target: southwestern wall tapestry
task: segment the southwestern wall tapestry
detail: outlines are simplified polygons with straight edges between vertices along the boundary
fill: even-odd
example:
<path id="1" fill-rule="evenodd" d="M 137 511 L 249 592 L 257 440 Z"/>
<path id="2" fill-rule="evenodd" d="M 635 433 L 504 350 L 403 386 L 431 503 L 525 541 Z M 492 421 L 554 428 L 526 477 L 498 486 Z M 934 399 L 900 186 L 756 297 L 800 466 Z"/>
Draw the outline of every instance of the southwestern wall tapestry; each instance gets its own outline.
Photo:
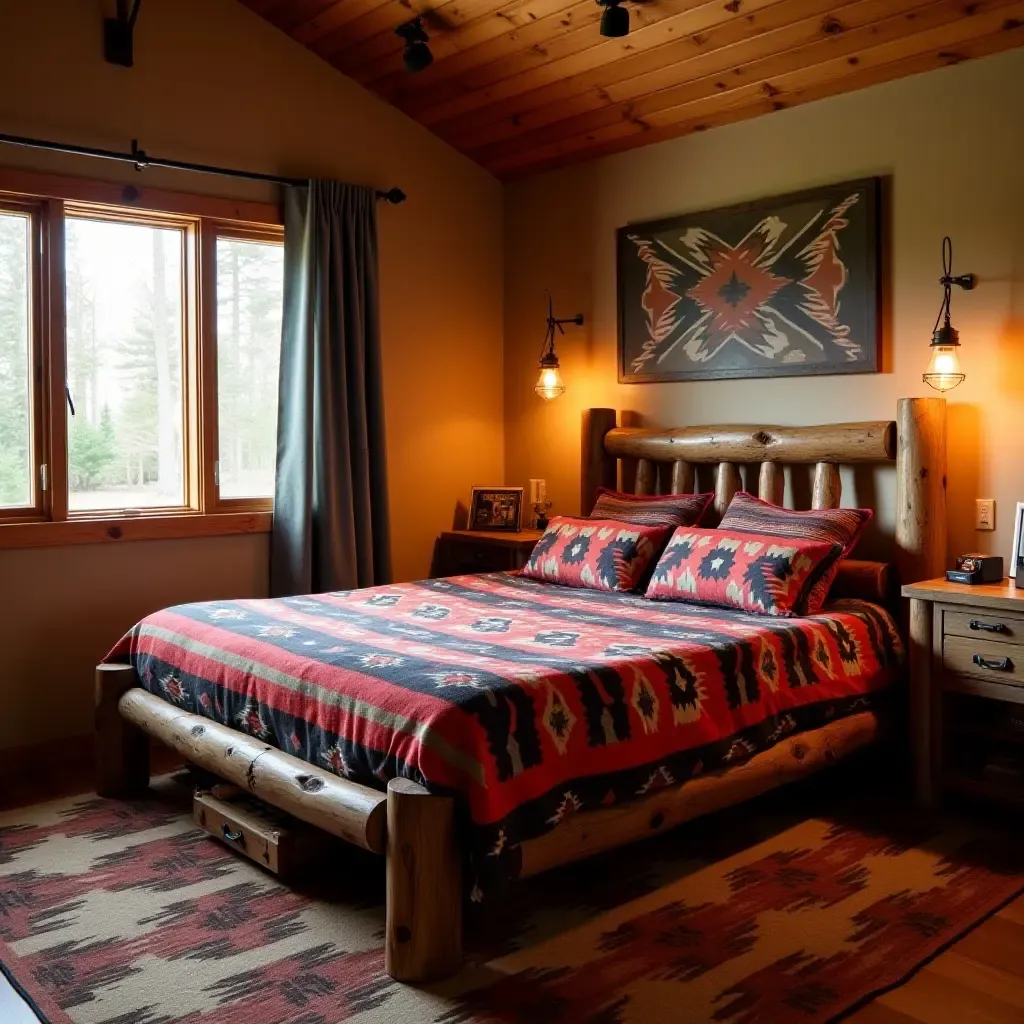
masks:
<path id="1" fill-rule="evenodd" d="M 874 372 L 879 369 L 881 295 L 879 275 L 880 178 L 871 178 L 727 208 L 624 227 L 618 231 L 619 379 L 621 383 Z"/>

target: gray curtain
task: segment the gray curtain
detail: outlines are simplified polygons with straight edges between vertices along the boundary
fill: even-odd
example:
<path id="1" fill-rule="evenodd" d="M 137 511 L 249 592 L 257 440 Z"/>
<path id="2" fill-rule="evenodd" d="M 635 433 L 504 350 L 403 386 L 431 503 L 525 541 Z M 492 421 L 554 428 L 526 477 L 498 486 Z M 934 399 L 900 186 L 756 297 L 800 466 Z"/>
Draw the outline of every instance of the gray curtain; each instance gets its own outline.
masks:
<path id="1" fill-rule="evenodd" d="M 286 189 L 284 313 L 280 375 L 277 464 L 271 560 L 271 593 L 278 596 L 356 588 L 391 582 L 384 435 L 383 390 L 379 330 L 376 201 L 374 189 L 314 180 L 307 186 Z"/>

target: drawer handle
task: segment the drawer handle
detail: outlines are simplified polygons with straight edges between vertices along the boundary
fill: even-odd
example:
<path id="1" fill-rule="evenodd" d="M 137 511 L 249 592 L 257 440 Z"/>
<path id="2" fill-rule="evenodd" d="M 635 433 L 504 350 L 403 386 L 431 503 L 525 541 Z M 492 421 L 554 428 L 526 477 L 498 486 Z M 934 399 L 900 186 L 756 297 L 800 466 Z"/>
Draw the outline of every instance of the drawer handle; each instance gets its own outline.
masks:
<path id="1" fill-rule="evenodd" d="M 1000 634 L 1004 634 L 1009 632 L 1008 627 L 1002 623 L 986 623 L 971 619 L 969 625 L 970 629 L 976 631 L 980 630 Z"/>
<path id="2" fill-rule="evenodd" d="M 232 832 L 228 824 L 224 823 L 222 825 L 222 833 L 224 838 L 231 843 L 244 842 L 244 833 L 241 831 Z"/>
<path id="3" fill-rule="evenodd" d="M 1013 663 L 1009 657 L 1005 657 L 997 659 L 986 659 L 980 654 L 973 654 L 973 663 L 982 668 L 990 670 L 1003 671 L 1011 671 L 1013 668 Z"/>

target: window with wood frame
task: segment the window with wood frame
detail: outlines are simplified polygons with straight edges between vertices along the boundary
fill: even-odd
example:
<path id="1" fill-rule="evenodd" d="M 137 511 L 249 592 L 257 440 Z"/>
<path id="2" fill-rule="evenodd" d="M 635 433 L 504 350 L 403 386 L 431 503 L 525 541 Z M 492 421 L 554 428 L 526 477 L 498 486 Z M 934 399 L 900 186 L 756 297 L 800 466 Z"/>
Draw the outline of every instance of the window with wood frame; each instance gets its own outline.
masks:
<path id="1" fill-rule="evenodd" d="M 243 532 L 269 529 L 274 487 L 279 356 L 283 297 L 283 231 L 273 206 L 137 190 L 133 188 L 0 170 L 0 547 Z M 13 176 L 16 186 L 39 184 L 37 195 L 5 187 Z"/>

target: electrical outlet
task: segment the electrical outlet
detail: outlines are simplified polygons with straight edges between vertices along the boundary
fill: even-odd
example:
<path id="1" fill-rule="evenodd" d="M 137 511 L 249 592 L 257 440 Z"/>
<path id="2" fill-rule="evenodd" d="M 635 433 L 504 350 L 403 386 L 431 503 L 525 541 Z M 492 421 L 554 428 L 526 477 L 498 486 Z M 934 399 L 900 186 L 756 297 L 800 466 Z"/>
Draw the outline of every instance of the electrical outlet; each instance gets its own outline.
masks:
<path id="1" fill-rule="evenodd" d="M 976 520 L 975 525 L 977 530 L 982 531 L 993 531 L 995 528 L 995 503 L 994 499 L 984 498 L 976 499 Z"/>

